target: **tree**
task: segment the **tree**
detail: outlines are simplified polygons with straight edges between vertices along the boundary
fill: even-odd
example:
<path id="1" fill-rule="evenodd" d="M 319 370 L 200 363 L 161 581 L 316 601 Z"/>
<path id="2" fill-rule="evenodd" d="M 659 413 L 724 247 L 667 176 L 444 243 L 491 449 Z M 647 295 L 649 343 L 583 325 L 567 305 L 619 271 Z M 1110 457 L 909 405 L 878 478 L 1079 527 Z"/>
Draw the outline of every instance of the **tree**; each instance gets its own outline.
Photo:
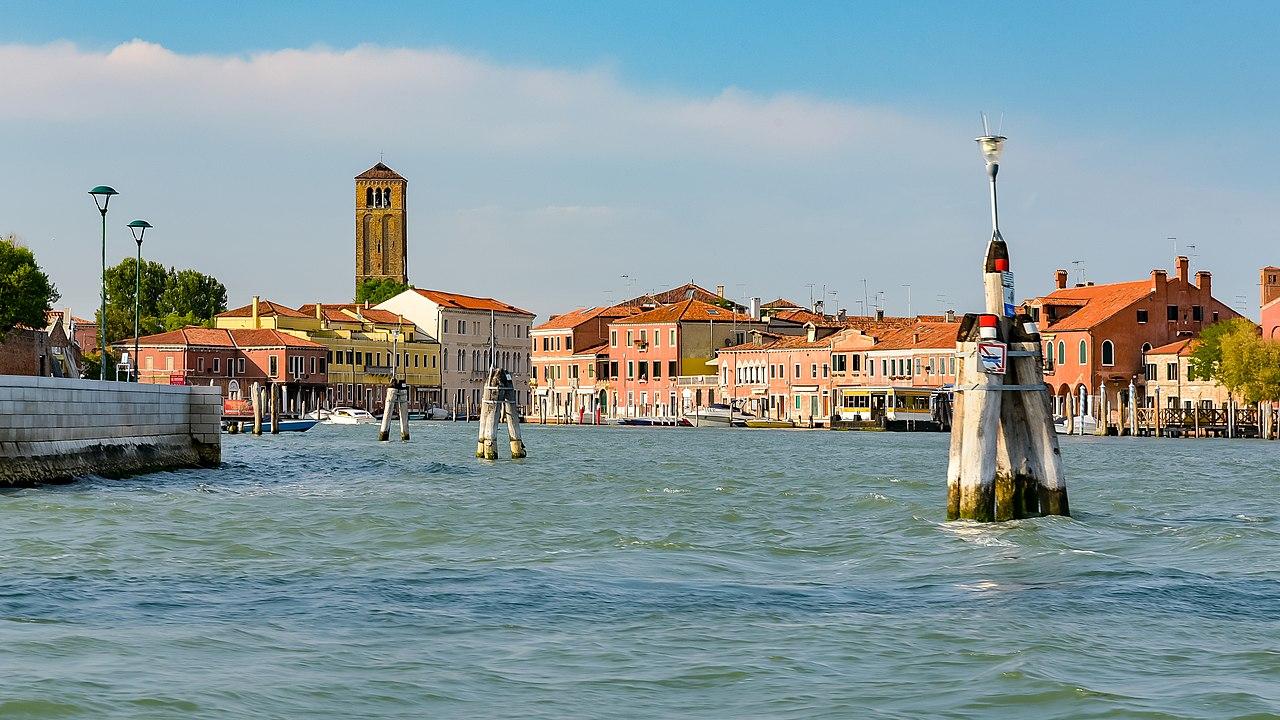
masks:
<path id="1" fill-rule="evenodd" d="M 368 302 L 375 305 L 385 301 L 399 294 L 413 286 L 388 279 L 367 278 L 357 287 L 355 302 L 360 303 Z"/>
<path id="2" fill-rule="evenodd" d="M 1202 331 L 1200 344 L 1192 353 L 1189 375 L 1192 380 L 1212 380 L 1227 388 L 1236 397 L 1248 403 L 1280 400 L 1280 343 L 1260 337 L 1258 328 L 1246 319 L 1236 318 L 1210 326 Z"/>
<path id="3" fill-rule="evenodd" d="M 136 259 L 128 258 L 109 268 L 106 275 L 107 295 L 106 332 L 109 343 L 134 336 L 134 282 L 140 283 L 141 289 L 138 311 L 139 334 L 146 335 L 197 324 L 208 324 L 214 315 L 226 310 L 226 287 L 215 278 L 190 269 L 176 270 L 145 259 L 141 265 L 141 277 L 135 276 Z"/>
<path id="4" fill-rule="evenodd" d="M 60 297 L 58 291 L 38 265 L 32 252 L 13 234 L 0 238 L 0 340 L 17 325 L 43 328 L 46 323 L 46 314 Z"/>

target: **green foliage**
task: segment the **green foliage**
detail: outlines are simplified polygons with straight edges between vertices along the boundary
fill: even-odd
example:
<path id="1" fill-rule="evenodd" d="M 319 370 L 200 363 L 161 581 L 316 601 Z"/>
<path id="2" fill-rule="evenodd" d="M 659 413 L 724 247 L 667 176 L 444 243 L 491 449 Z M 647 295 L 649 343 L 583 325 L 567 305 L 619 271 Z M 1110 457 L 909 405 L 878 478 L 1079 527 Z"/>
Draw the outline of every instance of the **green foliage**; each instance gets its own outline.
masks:
<path id="1" fill-rule="evenodd" d="M 83 352 L 80 365 L 81 377 L 89 379 L 100 379 L 100 351 L 95 348 Z M 108 379 L 114 379 L 116 365 L 119 361 L 119 356 L 108 349 Z"/>
<path id="2" fill-rule="evenodd" d="M 44 328 L 45 324 L 45 314 L 60 297 L 58 291 L 38 265 L 32 252 L 20 243 L 16 236 L 8 235 L 0 239 L 0 339 L 16 325 Z"/>
<path id="3" fill-rule="evenodd" d="M 399 294 L 413 286 L 388 279 L 381 279 L 367 278 L 357 287 L 355 302 L 360 303 L 368 302 L 373 305 L 383 302 Z"/>
<path id="4" fill-rule="evenodd" d="M 141 289 L 138 310 L 139 333 L 143 336 L 196 324 L 210 324 L 212 316 L 226 310 L 226 287 L 217 279 L 190 269 L 166 269 L 158 263 L 144 260 L 140 267 L 142 275 L 136 275 L 138 265 L 134 258 L 128 258 L 107 269 L 106 278 L 107 294 L 106 332 L 109 343 L 132 337 L 134 330 L 134 283 L 140 283 Z"/>
<path id="5" fill-rule="evenodd" d="M 1227 388 L 1237 398 L 1249 403 L 1280 400 L 1280 343 L 1261 338 L 1256 327 L 1247 319 L 1237 318 L 1212 325 L 1201 332 L 1201 344 L 1192 352 L 1189 375 L 1194 380 L 1212 380 Z"/>

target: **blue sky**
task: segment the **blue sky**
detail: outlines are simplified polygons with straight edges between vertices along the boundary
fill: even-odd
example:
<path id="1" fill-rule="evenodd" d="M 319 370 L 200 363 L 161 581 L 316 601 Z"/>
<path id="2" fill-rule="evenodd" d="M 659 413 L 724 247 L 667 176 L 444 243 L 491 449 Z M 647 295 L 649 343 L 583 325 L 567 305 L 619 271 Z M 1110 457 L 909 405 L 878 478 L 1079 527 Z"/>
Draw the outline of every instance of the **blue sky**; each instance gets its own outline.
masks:
<path id="1" fill-rule="evenodd" d="M 122 190 L 121 213 L 157 216 L 156 258 L 213 272 L 229 284 L 232 303 L 258 292 L 288 302 L 343 299 L 350 278 L 350 178 L 383 153 L 411 182 L 411 277 L 419 285 L 503 294 L 546 315 L 576 305 L 608 302 L 630 291 L 622 272 L 646 288 L 690 278 L 736 294 L 807 298 L 809 283 L 835 289 L 854 312 L 864 276 L 893 312 L 905 312 L 905 283 L 912 284 L 916 312 L 977 302 L 976 260 L 986 235 L 984 180 L 972 141 L 980 109 L 1003 115 L 1010 148 L 1002 175 L 1003 217 L 1023 295 L 1045 291 L 1052 269 L 1081 259 L 1091 281 L 1124 280 L 1170 264 L 1175 235 L 1214 276 L 1218 296 L 1253 311 L 1257 267 L 1280 260 L 1274 219 L 1279 94 L 1273 92 L 1280 10 L 1268 3 L 614 3 L 375 3 L 214 4 L 7 4 L 0 7 L 0 90 L 26 108 L 0 121 L 14 165 L 31 171 L 0 180 L 0 232 L 19 232 L 46 260 L 67 300 L 77 308 L 92 306 L 96 269 L 78 260 L 97 215 L 83 212 L 80 185 L 109 182 Z M 496 281 L 472 262 L 475 250 L 502 254 L 510 271 Z M 113 241 L 113 257 L 131 248 Z"/>

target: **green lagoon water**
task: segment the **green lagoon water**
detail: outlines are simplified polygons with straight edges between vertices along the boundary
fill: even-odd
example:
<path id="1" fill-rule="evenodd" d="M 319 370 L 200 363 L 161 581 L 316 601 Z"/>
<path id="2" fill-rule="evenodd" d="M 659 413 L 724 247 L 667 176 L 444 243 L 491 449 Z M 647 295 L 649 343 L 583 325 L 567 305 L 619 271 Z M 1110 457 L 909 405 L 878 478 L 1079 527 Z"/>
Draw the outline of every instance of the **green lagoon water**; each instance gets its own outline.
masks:
<path id="1" fill-rule="evenodd" d="M 1280 442 L 1070 438 L 1063 442 L 1075 519 L 1048 518 L 985 526 L 943 522 L 946 439 L 943 435 L 625 428 L 526 428 L 530 460 L 483 463 L 472 458 L 476 425 L 418 423 L 411 444 L 375 442 L 376 427 L 319 427 L 302 435 L 224 437 L 224 467 L 0 493 L 0 718 L 1095 718 L 1280 718 Z"/>

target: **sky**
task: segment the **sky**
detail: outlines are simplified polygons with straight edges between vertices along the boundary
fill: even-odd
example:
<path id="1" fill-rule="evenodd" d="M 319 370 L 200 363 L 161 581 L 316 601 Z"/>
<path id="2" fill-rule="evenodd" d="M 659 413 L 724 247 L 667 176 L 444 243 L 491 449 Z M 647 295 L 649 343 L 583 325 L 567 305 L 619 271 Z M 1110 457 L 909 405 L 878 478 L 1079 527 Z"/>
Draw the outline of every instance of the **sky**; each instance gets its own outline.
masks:
<path id="1" fill-rule="evenodd" d="M 892 314 L 974 310 L 981 302 L 980 261 L 990 230 L 986 177 L 975 144 L 983 110 L 1009 139 L 999 178 L 1001 224 L 1023 298 L 1049 292 L 1056 267 L 1094 283 L 1136 279 L 1189 253 L 1193 270 L 1211 270 L 1217 297 L 1256 318 L 1259 267 L 1280 263 L 1277 136 L 1280 5 L 1273 3 L 797 3 L 713 2 L 397 3 L 0 3 L 0 233 L 23 237 L 76 313 L 90 318 L 98 300 L 101 223 L 86 190 L 105 183 L 120 191 L 108 214 L 108 263 L 133 255 L 127 221 L 147 218 L 146 258 L 213 274 L 226 284 L 232 307 L 258 295 L 289 304 L 350 301 L 354 285 L 354 176 L 381 159 L 408 178 L 409 277 L 418 286 L 498 297 L 546 316 L 693 281 L 736 298 L 817 298 L 857 313 L 878 302 Z"/>

